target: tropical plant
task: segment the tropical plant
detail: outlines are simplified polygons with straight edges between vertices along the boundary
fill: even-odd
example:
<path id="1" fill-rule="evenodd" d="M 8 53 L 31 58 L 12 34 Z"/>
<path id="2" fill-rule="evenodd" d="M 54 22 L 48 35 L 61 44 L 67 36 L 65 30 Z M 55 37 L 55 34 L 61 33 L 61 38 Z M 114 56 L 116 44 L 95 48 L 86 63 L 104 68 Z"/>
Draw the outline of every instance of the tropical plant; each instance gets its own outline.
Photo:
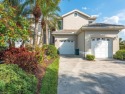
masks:
<path id="1" fill-rule="evenodd" d="M 18 21 L 17 18 L 16 14 L 17 10 L 11 6 L 10 6 L 8 2 L 3 2 L 5 3 L 0 3 L 0 28 L 1 26 L 0 31 L 0 46 L 4 46 L 8 44 L 6 43 L 8 43 L 10 47 L 14 46 L 16 40 L 20 39 L 19 38 L 24 40 L 24 41 L 28 39 L 30 33 L 29 26 L 29 22 L 25 17 L 19 16 L 18 17 Z"/>
<path id="2" fill-rule="evenodd" d="M 50 0 L 50 2 L 44 2 L 44 6 L 42 3 L 41 6 L 42 10 L 41 8 L 42 12 L 42 30 L 43 28 L 46 32 L 46 42 L 47 46 L 49 43 L 48 36 L 49 34 L 49 30 L 53 29 L 53 26 L 55 29 L 57 22 L 57 21 L 59 17 L 58 13 L 60 10 L 59 6 L 58 5 L 60 1 L 61 0 Z"/>
<path id="3" fill-rule="evenodd" d="M 33 14 L 34 15 L 35 23 L 35 28 L 33 34 L 32 38 L 33 36 L 33 48 L 34 46 L 34 49 L 37 44 L 37 39 L 38 29 L 37 31 L 38 27 L 38 22 L 40 18 L 42 13 L 41 14 L 41 9 L 39 5 L 41 4 L 43 0 L 25 0 L 24 4 L 23 4 L 22 8 L 25 9 L 23 14 L 26 15 L 28 13 L 29 14 Z M 26 8 L 27 7 L 29 8 Z M 25 10 L 26 10 L 26 11 L 25 12 Z M 27 13 L 27 11 L 28 11 L 28 12 Z"/>
<path id="4" fill-rule="evenodd" d="M 125 59 L 125 50 L 120 50 L 118 51 L 117 51 L 113 57 L 113 58 L 123 60 Z"/>
<path id="5" fill-rule="evenodd" d="M 26 10 L 30 12 L 29 13 L 33 14 L 35 19 L 35 29 L 33 33 L 33 42 L 34 48 L 36 44 L 37 46 L 38 41 L 37 43 L 38 35 L 37 37 L 38 33 L 38 29 L 37 31 L 38 25 L 38 20 L 41 19 L 42 21 L 42 27 L 41 34 L 43 35 L 42 31 L 44 30 L 42 29 L 46 30 L 46 41 L 47 45 L 49 43 L 48 38 L 48 31 L 50 27 L 51 24 L 51 26 L 56 24 L 54 23 L 57 18 L 57 14 L 58 16 L 57 11 L 58 11 L 60 10 L 58 6 L 58 5 L 60 1 L 61 0 L 25 0 L 25 4 L 24 2 L 23 7 L 24 9 L 27 5 L 28 6 L 30 7 Z M 25 11 L 24 13 L 26 13 Z M 42 15 L 42 19 L 41 17 Z M 41 39 L 42 41 L 42 38 Z"/>
<path id="6" fill-rule="evenodd" d="M 30 52 L 26 49 L 22 47 L 20 48 L 12 48 L 5 50 L 3 54 L 3 58 L 1 59 L 3 59 L 5 63 L 10 64 L 16 64 L 21 68 L 26 71 L 31 72 L 35 72 L 37 68 L 38 60 L 38 58 L 36 57 L 38 57 L 36 53 L 34 52 Z"/>
<path id="7" fill-rule="evenodd" d="M 35 76 L 27 73 L 21 69 L 16 65 L 10 64 L 1 64 L 0 67 L 0 94 L 34 94 L 36 93 L 37 85 L 37 80 Z"/>
<path id="8" fill-rule="evenodd" d="M 58 54 L 56 47 L 53 45 L 43 45 L 43 50 L 44 48 L 45 52 L 46 55 L 52 57 L 50 58 L 55 58 L 59 55 Z"/>

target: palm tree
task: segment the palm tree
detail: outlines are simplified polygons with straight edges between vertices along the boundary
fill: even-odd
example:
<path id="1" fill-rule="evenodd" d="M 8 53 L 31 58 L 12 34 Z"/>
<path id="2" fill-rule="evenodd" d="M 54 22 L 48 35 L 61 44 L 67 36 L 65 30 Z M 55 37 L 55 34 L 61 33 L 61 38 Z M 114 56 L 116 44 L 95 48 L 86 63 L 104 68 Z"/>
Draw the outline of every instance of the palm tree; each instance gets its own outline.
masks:
<path id="1" fill-rule="evenodd" d="M 42 29 L 45 28 L 46 32 L 46 44 L 49 44 L 49 38 L 48 40 L 49 31 L 50 27 L 55 27 L 56 25 L 57 19 L 59 15 L 58 16 L 58 11 L 59 13 L 60 9 L 58 5 L 60 1 L 61 0 L 53 0 L 55 1 L 51 0 L 50 1 L 50 3 L 46 2 L 45 1 L 44 5 L 41 5 L 42 11 L 42 15 L 43 13 L 42 18 Z"/>
<path id="2" fill-rule="evenodd" d="M 38 26 L 38 22 L 42 15 L 43 18 L 41 19 L 44 21 L 46 28 L 46 44 L 49 44 L 48 39 L 48 31 L 50 23 L 54 23 L 51 21 L 54 21 L 56 17 L 57 15 L 57 11 L 58 11 L 60 10 L 58 6 L 58 5 L 60 1 L 61 0 L 25 0 L 24 4 L 22 6 L 21 10 L 23 11 L 22 14 L 25 15 L 28 13 L 30 13 L 34 15 L 35 23 L 35 28 L 33 34 L 33 44 L 34 48 L 37 44 L 37 40 L 38 36 L 37 37 L 38 32 L 37 28 Z M 25 8 L 28 7 L 27 9 Z M 54 20 L 52 20 L 53 18 Z"/>
<path id="3" fill-rule="evenodd" d="M 24 14 L 30 13 L 34 15 L 35 23 L 35 28 L 33 34 L 33 45 L 34 49 L 37 43 L 37 37 L 38 29 L 37 31 L 38 23 L 38 22 L 40 18 L 42 13 L 41 10 L 40 4 L 44 2 L 41 2 L 44 0 L 25 0 L 24 5 L 23 3 L 22 9 L 23 9 L 25 9 L 27 5 L 29 7 L 26 11 L 24 10 L 23 13 Z M 27 13 L 27 11 L 28 11 L 28 12 Z"/>

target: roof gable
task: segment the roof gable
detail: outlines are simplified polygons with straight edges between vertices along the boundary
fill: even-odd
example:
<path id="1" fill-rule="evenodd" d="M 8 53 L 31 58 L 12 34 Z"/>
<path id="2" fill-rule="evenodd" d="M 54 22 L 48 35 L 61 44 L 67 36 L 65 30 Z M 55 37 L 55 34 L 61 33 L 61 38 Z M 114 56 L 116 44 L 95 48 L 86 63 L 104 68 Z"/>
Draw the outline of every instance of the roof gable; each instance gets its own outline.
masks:
<path id="1" fill-rule="evenodd" d="M 91 16 L 80 11 L 76 9 L 74 10 L 69 12 L 61 16 L 63 17 L 63 18 L 71 14 L 76 12 L 86 17 L 91 20 L 95 20 L 97 18 L 95 16 Z"/>

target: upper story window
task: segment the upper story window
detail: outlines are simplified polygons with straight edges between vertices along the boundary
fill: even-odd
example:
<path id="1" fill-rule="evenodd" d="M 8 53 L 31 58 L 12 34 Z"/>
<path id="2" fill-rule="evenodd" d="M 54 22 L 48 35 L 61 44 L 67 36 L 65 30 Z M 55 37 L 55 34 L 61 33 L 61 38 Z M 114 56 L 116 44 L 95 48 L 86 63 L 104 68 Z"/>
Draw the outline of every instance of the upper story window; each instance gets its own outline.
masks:
<path id="1" fill-rule="evenodd" d="M 58 29 L 61 30 L 63 29 L 63 22 L 64 21 L 60 20 L 58 22 Z"/>
<path id="2" fill-rule="evenodd" d="M 78 13 L 76 11 L 74 14 L 74 17 L 77 17 L 78 15 Z"/>

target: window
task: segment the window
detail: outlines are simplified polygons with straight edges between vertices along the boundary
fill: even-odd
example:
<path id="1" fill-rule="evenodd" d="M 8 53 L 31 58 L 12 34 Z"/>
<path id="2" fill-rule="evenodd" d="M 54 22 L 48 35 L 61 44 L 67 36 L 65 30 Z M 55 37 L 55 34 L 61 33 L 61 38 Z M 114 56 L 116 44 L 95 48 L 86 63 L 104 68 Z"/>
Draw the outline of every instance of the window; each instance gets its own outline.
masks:
<path id="1" fill-rule="evenodd" d="M 75 12 L 74 15 L 74 17 L 77 17 L 78 15 L 79 14 Z"/>
<path id="2" fill-rule="evenodd" d="M 107 39 L 107 41 L 110 41 L 110 39 Z"/>
<path id="3" fill-rule="evenodd" d="M 102 40 L 105 40 L 105 38 L 102 38 Z"/>
<path id="4" fill-rule="evenodd" d="M 97 41 L 101 40 L 99 39 L 101 38 L 97 38 Z"/>
<path id="5" fill-rule="evenodd" d="M 93 21 L 89 21 L 89 24 L 93 23 Z"/>
<path id="6" fill-rule="evenodd" d="M 63 29 L 63 22 L 64 21 L 60 20 L 58 22 L 58 29 L 61 30 Z"/>

